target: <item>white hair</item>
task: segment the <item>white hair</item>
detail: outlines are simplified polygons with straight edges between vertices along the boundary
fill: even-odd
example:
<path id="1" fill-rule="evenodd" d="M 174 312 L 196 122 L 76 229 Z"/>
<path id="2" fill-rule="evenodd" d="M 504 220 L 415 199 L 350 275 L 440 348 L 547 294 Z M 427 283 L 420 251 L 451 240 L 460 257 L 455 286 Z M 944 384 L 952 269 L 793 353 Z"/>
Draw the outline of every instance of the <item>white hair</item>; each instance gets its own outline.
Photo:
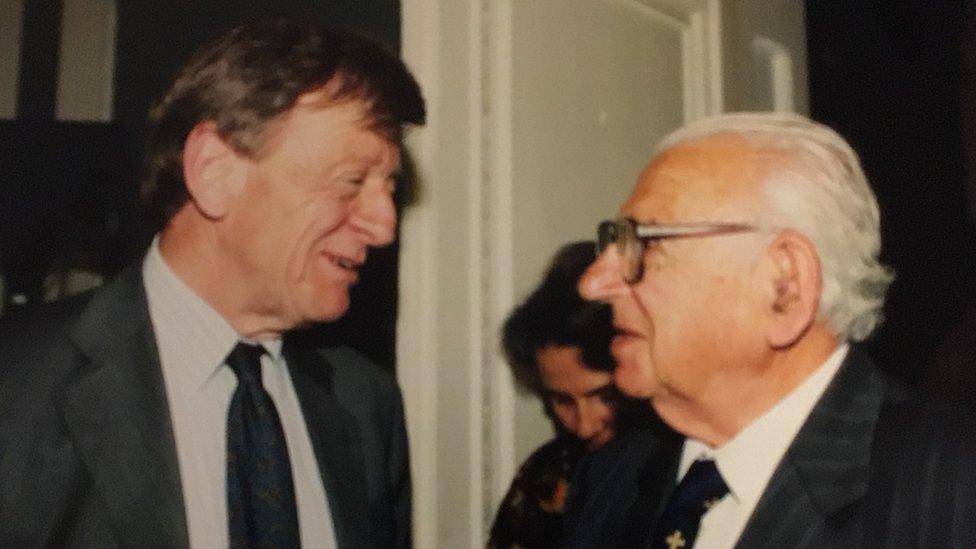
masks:
<path id="1" fill-rule="evenodd" d="M 823 287 L 819 305 L 819 316 L 841 340 L 860 341 L 868 337 L 881 321 L 885 294 L 894 274 L 878 261 L 881 245 L 879 208 L 856 153 L 844 139 L 833 130 L 799 115 L 790 113 L 728 113 L 695 121 L 667 136 L 657 145 L 660 152 L 680 143 L 720 134 L 735 134 L 743 137 L 761 153 L 766 153 L 780 160 L 769 163 L 771 169 L 763 183 L 759 223 L 765 226 L 794 229 L 811 240 L 818 251 L 822 271 Z"/>

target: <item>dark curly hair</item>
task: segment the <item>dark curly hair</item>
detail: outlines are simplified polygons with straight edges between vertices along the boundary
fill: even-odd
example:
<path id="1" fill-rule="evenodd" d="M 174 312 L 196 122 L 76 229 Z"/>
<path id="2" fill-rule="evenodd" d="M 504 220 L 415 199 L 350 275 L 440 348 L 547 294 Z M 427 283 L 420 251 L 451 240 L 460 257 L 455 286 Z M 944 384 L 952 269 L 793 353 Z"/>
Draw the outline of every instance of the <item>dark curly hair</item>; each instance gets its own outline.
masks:
<path id="1" fill-rule="evenodd" d="M 565 245 L 557 252 L 541 284 L 508 318 L 503 327 L 503 349 L 516 379 L 524 388 L 544 397 L 537 357 L 538 352 L 550 345 L 579 347 L 583 364 L 589 369 L 612 372 L 616 365 L 609 351 L 610 342 L 614 334 L 610 306 L 584 300 L 577 291 L 577 285 L 583 273 L 595 258 L 595 244 L 591 241 L 580 241 Z"/>
<path id="2" fill-rule="evenodd" d="M 419 86 L 401 61 L 378 44 L 352 33 L 324 28 L 310 22 L 298 22 L 283 18 L 270 18 L 240 25 L 201 48 L 185 65 L 168 91 L 150 111 L 147 164 L 140 194 L 159 229 L 189 200 L 182 171 L 182 150 L 189 132 L 202 121 L 214 121 L 220 135 L 240 153 L 253 157 L 260 149 L 268 124 L 291 109 L 301 95 L 329 86 L 329 102 L 356 100 L 367 104 L 370 126 L 391 141 L 399 143 L 404 124 L 424 124 L 426 113 Z"/>

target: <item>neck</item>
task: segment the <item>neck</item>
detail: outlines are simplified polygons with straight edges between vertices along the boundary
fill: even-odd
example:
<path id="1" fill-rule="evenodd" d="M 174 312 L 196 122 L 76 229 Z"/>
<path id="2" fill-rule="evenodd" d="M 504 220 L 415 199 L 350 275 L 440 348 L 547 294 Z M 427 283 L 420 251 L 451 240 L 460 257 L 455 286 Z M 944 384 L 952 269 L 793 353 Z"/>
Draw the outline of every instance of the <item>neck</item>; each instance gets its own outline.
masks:
<path id="1" fill-rule="evenodd" d="M 230 259 L 223 253 L 217 236 L 207 223 L 199 223 L 194 217 L 200 215 L 186 207 L 173 217 L 161 233 L 159 242 L 160 254 L 172 272 L 222 316 L 239 335 L 256 341 L 280 337 L 287 328 L 273 315 L 259 313 L 263 309 L 250 302 L 250 298 L 258 293 L 249 288 Z"/>
<path id="2" fill-rule="evenodd" d="M 722 446 L 755 420 L 767 412 L 799 386 L 824 363 L 840 342 L 824 327 L 815 327 L 789 349 L 769 349 L 754 367 L 732 369 L 726 372 L 720 372 L 707 381 L 705 389 L 690 397 L 668 395 L 654 399 L 654 407 L 663 420 L 680 433 L 704 443 L 713 448 Z"/>

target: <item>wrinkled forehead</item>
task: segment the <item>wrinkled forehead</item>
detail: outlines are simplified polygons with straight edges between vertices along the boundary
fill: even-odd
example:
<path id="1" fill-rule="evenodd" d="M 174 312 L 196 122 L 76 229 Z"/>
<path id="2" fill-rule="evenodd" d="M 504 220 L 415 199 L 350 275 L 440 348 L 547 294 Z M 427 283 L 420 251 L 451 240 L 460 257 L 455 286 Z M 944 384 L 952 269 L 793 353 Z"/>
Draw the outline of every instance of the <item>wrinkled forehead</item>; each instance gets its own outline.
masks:
<path id="1" fill-rule="evenodd" d="M 758 200 L 761 183 L 769 171 L 770 163 L 753 144 L 743 137 L 732 134 L 718 134 L 676 144 L 655 157 L 641 174 L 633 192 L 621 208 L 621 214 L 632 217 L 639 222 L 692 222 L 749 221 Z"/>

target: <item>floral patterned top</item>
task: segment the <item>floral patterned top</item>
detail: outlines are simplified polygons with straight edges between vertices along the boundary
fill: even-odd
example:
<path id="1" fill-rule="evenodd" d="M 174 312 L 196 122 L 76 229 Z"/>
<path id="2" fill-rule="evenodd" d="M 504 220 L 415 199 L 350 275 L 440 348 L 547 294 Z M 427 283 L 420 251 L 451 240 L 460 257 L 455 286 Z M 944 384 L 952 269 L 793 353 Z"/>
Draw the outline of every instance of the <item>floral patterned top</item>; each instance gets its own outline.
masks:
<path id="1" fill-rule="evenodd" d="M 488 544 L 489 548 L 532 548 L 559 547 L 563 532 L 563 511 L 570 484 L 576 467 L 586 452 L 586 448 L 580 441 L 569 435 L 558 436 L 535 451 L 520 468 L 499 508 Z"/>

